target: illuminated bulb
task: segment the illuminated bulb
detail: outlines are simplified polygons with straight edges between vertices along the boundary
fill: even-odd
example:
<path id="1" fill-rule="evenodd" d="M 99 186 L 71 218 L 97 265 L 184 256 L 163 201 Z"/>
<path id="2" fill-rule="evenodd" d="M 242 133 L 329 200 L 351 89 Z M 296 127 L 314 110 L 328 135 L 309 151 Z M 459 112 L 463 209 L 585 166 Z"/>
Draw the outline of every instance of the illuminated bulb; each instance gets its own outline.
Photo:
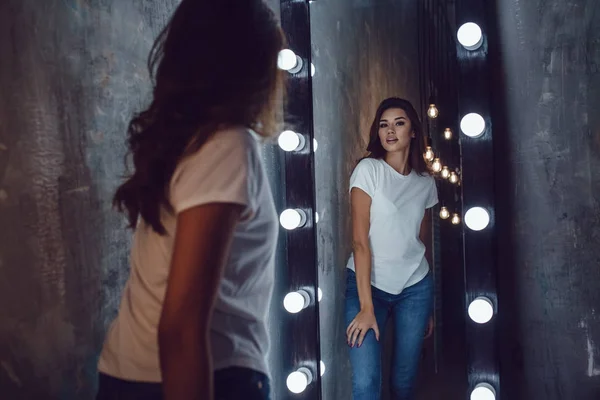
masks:
<path id="1" fill-rule="evenodd" d="M 444 137 L 446 140 L 450 140 L 452 137 L 452 130 L 450 128 L 446 128 L 444 131 Z"/>
<path id="2" fill-rule="evenodd" d="M 488 212 L 484 208 L 480 207 L 473 207 L 466 211 L 464 218 L 466 226 L 475 231 L 480 231 L 486 228 L 490 221 L 490 216 Z"/>
<path id="3" fill-rule="evenodd" d="M 450 174 L 449 179 L 450 182 L 455 184 L 457 183 L 459 179 L 458 174 L 454 171 L 453 170 Z"/>
<path id="4" fill-rule="evenodd" d="M 288 377 L 286 381 L 287 386 L 289 390 L 293 393 L 298 394 L 303 392 L 312 381 L 313 377 L 311 372 L 306 368 L 302 367 L 296 371 L 291 373 Z"/>
<path id="5" fill-rule="evenodd" d="M 450 216 L 450 214 L 446 206 L 442 206 L 439 214 L 440 218 L 445 220 L 449 218 Z"/>
<path id="6" fill-rule="evenodd" d="M 482 45 L 483 41 L 483 36 L 481 28 L 477 24 L 470 22 L 464 24 L 458 29 L 457 34 L 457 38 L 460 44 L 466 49 L 471 51 L 476 50 Z"/>
<path id="7" fill-rule="evenodd" d="M 481 296 L 474 299 L 470 304 L 468 308 L 468 313 L 470 318 L 475 322 L 479 324 L 484 324 L 488 322 L 492 319 L 494 312 L 493 305 L 490 299 L 486 297 Z"/>
<path id="8" fill-rule="evenodd" d="M 286 130 L 281 133 L 278 138 L 278 143 L 281 149 L 287 152 L 295 151 L 299 151 L 304 147 L 305 141 L 304 136 L 295 132 L 290 130 Z"/>
<path id="9" fill-rule="evenodd" d="M 306 215 L 303 210 L 297 209 L 286 209 L 281 213 L 280 218 L 280 223 L 284 228 L 288 230 L 292 230 L 303 226 L 306 222 Z"/>
<path id="10" fill-rule="evenodd" d="M 319 221 L 319 216 L 318 212 L 315 212 L 315 223 L 318 223 Z"/>
<path id="11" fill-rule="evenodd" d="M 318 302 L 320 302 L 322 300 L 323 294 L 322 290 L 319 287 L 318 290 Z"/>
<path id="12" fill-rule="evenodd" d="M 470 400 L 496 400 L 496 393 L 494 389 L 490 384 L 484 383 L 480 383 L 475 387 L 470 396 Z"/>
<path id="13" fill-rule="evenodd" d="M 323 376 L 325 372 L 326 368 L 324 363 L 321 359 L 320 364 L 320 375 Z"/>
<path id="14" fill-rule="evenodd" d="M 464 116 L 461 121 L 460 124 L 461 131 L 467 136 L 475 138 L 480 136 L 484 133 L 486 126 L 485 121 L 482 116 L 476 113 L 469 113 Z"/>
<path id="15" fill-rule="evenodd" d="M 450 175 L 450 171 L 447 166 L 443 166 L 441 171 L 441 175 L 444 179 L 448 179 Z"/>
<path id="16" fill-rule="evenodd" d="M 433 119 L 437 118 L 437 117 L 439 113 L 437 108 L 435 104 L 430 104 L 429 108 L 427 112 L 428 116 Z"/>
<path id="17" fill-rule="evenodd" d="M 454 213 L 452 217 L 451 222 L 452 224 L 456 225 L 460 224 L 460 215 L 459 217 L 458 213 Z"/>
<path id="18" fill-rule="evenodd" d="M 318 144 L 317 140 L 313 138 L 313 146 L 314 152 L 316 152 L 318 148 Z"/>
<path id="19" fill-rule="evenodd" d="M 311 77 L 315 77 L 314 76 L 316 72 L 316 69 L 313 63 L 311 63 Z"/>
<path id="20" fill-rule="evenodd" d="M 289 312 L 294 314 L 299 312 L 306 308 L 310 303 L 310 298 L 307 292 L 303 290 L 299 290 L 297 291 L 288 293 L 284 298 L 283 304 L 285 309 Z"/>
<path id="21" fill-rule="evenodd" d="M 435 158 L 432 164 L 432 170 L 435 172 L 439 172 L 442 170 L 442 166 L 441 162 L 439 158 Z"/>
<path id="22" fill-rule="evenodd" d="M 302 59 L 295 54 L 292 50 L 288 49 L 284 49 L 279 52 L 278 57 L 277 64 L 280 69 L 287 71 L 291 73 L 295 73 L 299 72 L 302 68 Z"/>
<path id="23" fill-rule="evenodd" d="M 431 147 L 429 146 L 427 146 L 426 149 L 424 156 L 424 158 L 428 161 L 432 161 L 435 157 L 435 155 Z"/>

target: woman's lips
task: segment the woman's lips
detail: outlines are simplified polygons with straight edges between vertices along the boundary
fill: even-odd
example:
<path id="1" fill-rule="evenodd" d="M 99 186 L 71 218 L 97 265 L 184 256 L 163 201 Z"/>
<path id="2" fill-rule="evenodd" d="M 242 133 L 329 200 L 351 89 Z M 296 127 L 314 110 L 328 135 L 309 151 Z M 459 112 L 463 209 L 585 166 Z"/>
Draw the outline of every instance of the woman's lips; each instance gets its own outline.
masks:
<path id="1" fill-rule="evenodd" d="M 390 144 L 394 143 L 398 141 L 398 139 L 392 138 L 388 138 L 390 139 L 386 139 L 386 142 Z"/>

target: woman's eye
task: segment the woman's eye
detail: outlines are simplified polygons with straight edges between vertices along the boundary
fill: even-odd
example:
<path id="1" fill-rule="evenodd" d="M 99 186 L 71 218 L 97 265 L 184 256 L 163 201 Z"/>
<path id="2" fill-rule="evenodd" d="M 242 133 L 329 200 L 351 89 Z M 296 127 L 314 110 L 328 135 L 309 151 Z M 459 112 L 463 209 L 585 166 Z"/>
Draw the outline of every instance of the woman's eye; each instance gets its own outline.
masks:
<path id="1" fill-rule="evenodd" d="M 380 128 L 384 128 L 388 125 L 385 124 L 380 124 Z"/>
<path id="2" fill-rule="evenodd" d="M 403 126 L 405 123 L 406 122 L 400 121 L 395 124 L 398 126 Z"/>

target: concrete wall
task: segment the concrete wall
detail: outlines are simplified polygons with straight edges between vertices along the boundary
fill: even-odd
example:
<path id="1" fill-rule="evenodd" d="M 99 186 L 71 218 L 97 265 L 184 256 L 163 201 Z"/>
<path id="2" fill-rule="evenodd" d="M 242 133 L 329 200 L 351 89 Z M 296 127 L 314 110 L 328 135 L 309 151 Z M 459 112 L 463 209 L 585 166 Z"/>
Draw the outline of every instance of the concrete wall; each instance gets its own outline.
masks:
<path id="1" fill-rule="evenodd" d="M 494 133 L 496 148 L 499 244 L 499 309 L 502 326 L 500 335 L 503 399 L 600 399 L 600 115 L 597 109 L 600 102 L 600 10 L 597 0 L 533 0 L 529 1 L 497 0 L 494 12 L 498 18 L 498 35 L 494 35 L 493 56 L 497 69 L 493 89 L 497 100 Z"/>
<path id="2" fill-rule="evenodd" d="M 417 34 L 417 10 L 415 1 L 364 1 L 330 0 L 311 2 L 311 22 L 313 49 L 313 62 L 316 68 L 313 84 L 315 137 L 319 143 L 316 158 L 316 183 L 317 207 L 320 217 L 318 233 L 320 284 L 324 294 L 320 307 L 321 341 L 322 358 L 328 368 L 323 378 L 323 399 L 351 399 L 350 366 L 347 354 L 344 317 L 345 264 L 350 253 L 350 230 L 348 182 L 356 161 L 365 153 L 369 127 L 379 102 L 390 95 L 409 98 L 417 107 L 419 103 L 419 88 Z"/>

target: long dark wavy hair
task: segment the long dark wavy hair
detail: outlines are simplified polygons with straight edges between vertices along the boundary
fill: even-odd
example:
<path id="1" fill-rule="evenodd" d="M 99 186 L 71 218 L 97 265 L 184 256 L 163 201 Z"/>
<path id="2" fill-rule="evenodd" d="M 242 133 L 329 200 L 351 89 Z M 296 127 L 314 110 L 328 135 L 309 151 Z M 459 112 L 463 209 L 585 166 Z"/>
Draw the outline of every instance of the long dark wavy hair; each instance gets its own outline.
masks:
<path id="1" fill-rule="evenodd" d="M 391 97 L 382 101 L 378 107 L 370 129 L 369 140 L 367 148 L 368 153 L 365 158 L 372 158 L 381 159 L 385 157 L 386 153 L 379 136 L 379 127 L 380 121 L 384 112 L 389 109 L 395 108 L 404 110 L 411 123 L 412 130 L 416 136 L 411 141 L 409 150 L 408 165 L 410 168 L 420 175 L 426 175 L 430 173 L 429 167 L 425 161 L 423 155 L 425 151 L 425 145 L 422 125 L 417 112 L 411 103 L 407 100 L 396 97 Z"/>
<path id="2" fill-rule="evenodd" d="M 128 125 L 128 151 L 135 170 L 117 190 L 112 203 L 118 210 L 127 214 L 130 227 L 135 228 L 139 216 L 158 233 L 164 236 L 166 232 L 161 220 L 161 210 L 172 212 L 169 196 L 169 184 L 178 162 L 185 156 L 197 151 L 216 130 L 230 126 L 245 126 L 265 137 L 274 134 L 281 116 L 284 93 L 284 73 L 276 67 L 278 54 L 285 44 L 284 36 L 274 14 L 262 0 L 182 0 L 169 22 L 156 39 L 149 56 L 148 65 L 153 84 L 153 99 L 148 108 L 134 116 Z"/>

